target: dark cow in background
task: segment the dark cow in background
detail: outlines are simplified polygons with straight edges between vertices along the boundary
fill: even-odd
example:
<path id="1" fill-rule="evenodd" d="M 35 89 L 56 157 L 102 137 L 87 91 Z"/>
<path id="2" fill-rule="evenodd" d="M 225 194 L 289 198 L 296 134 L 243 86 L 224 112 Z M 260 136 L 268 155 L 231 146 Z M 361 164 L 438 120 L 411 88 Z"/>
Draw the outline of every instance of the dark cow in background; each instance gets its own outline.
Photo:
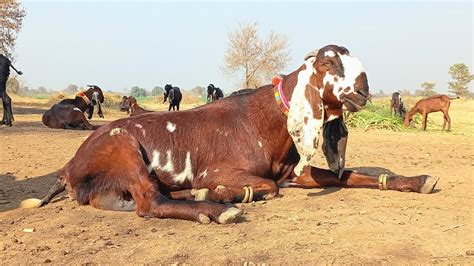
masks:
<path id="1" fill-rule="evenodd" d="M 48 203 L 56 194 L 67 189 L 70 196 L 80 204 L 88 204 L 101 209 L 127 211 L 135 210 L 138 215 L 144 217 L 174 218 L 198 221 L 205 224 L 214 221 L 221 223 L 233 222 L 242 212 L 229 202 L 249 202 L 271 198 L 278 194 L 279 187 L 304 187 L 308 188 L 332 186 L 377 188 L 430 193 L 438 180 L 429 176 L 410 177 L 381 175 L 376 177 L 344 170 L 345 147 L 347 134 L 342 115 L 343 104 L 351 112 L 359 111 L 366 104 L 369 93 L 368 81 L 361 63 L 341 46 L 330 45 L 307 55 L 302 66 L 279 81 L 277 86 L 267 85 L 257 89 L 253 92 L 234 97 L 228 97 L 211 104 L 180 112 L 152 113 L 114 121 L 96 130 L 79 148 L 75 156 L 59 171 L 57 181 L 43 199 L 31 199 L 23 202 L 23 207 L 38 207 Z M 313 167 L 321 131 L 324 138 L 322 148 L 331 170 L 327 170 Z"/>
<path id="2" fill-rule="evenodd" d="M 444 132 L 447 123 L 447 131 L 451 131 L 451 119 L 449 115 L 450 100 L 459 99 L 459 97 L 450 97 L 446 95 L 441 94 L 419 100 L 411 109 L 406 115 L 404 122 L 405 127 L 408 127 L 412 121 L 414 115 L 418 113 L 422 114 L 422 129 L 426 130 L 427 126 L 427 122 L 428 114 L 433 112 L 437 112 L 441 111 L 444 116 L 444 121 L 442 129 Z"/>
<path id="3" fill-rule="evenodd" d="M 171 86 L 173 85 L 167 84 L 164 89 L 165 90 L 164 95 L 164 99 L 163 103 L 165 103 L 168 99 L 169 105 L 169 112 L 172 108 L 174 112 L 175 111 L 175 107 L 178 112 L 179 110 L 180 103 L 182 99 L 182 94 L 179 89 L 180 88 L 176 87 Z"/>
<path id="4" fill-rule="evenodd" d="M 403 100 L 400 93 L 399 92 L 395 92 L 392 94 L 391 103 L 391 114 L 394 115 L 399 114 L 399 116 L 404 117 L 406 112 L 407 111 L 405 106 L 404 105 Z"/>
<path id="5" fill-rule="evenodd" d="M 100 104 L 104 102 L 104 96 L 101 89 L 97 86 L 93 85 L 88 85 L 89 89 L 87 91 L 78 93 L 74 99 L 65 99 L 54 105 L 47 111 L 43 115 L 42 120 L 45 125 L 51 128 L 66 129 L 85 129 L 92 130 L 98 128 L 98 126 L 91 125 L 84 115 L 85 110 L 89 112 L 93 111 L 93 105 L 98 105 L 98 113 L 100 117 L 104 118 Z M 92 113 L 89 113 L 89 117 L 91 117 Z"/>
<path id="6" fill-rule="evenodd" d="M 207 102 L 209 103 L 219 99 L 224 98 L 224 95 L 222 91 L 219 87 L 215 87 L 213 84 L 209 84 L 207 88 Z"/>
<path id="7" fill-rule="evenodd" d="M 131 96 L 123 96 L 122 101 L 120 105 L 120 111 L 126 111 L 128 115 L 129 113 L 130 115 L 130 117 L 145 113 L 151 112 L 153 111 L 146 110 L 138 105 L 138 103 L 135 97 Z"/>
<path id="8" fill-rule="evenodd" d="M 7 81 L 10 74 L 10 67 L 19 75 L 24 74 L 16 69 L 8 58 L 1 54 L 0 55 L 0 95 L 2 99 L 3 107 L 3 117 L 0 124 L 5 125 L 12 126 L 12 121 L 14 120 L 13 115 L 12 109 L 11 98 L 7 95 L 6 86 Z"/>
<path id="9" fill-rule="evenodd" d="M 256 90 L 254 89 L 248 88 L 244 88 L 246 89 L 242 89 L 237 91 L 232 92 L 229 96 L 234 96 L 250 93 Z"/>

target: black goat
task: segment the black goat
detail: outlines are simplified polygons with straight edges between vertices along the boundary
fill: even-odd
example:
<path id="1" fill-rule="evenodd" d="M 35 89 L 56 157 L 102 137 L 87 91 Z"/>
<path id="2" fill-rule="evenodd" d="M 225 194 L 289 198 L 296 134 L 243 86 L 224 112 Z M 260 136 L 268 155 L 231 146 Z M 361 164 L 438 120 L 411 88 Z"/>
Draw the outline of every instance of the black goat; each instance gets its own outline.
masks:
<path id="1" fill-rule="evenodd" d="M 171 111 L 171 109 L 179 111 L 179 106 L 182 99 L 182 93 L 181 93 L 179 88 L 177 87 L 173 87 L 172 85 L 168 84 L 167 84 L 164 89 L 165 89 L 164 95 L 164 99 L 163 103 L 167 102 L 167 98 L 169 102 L 169 110 L 167 111 Z"/>

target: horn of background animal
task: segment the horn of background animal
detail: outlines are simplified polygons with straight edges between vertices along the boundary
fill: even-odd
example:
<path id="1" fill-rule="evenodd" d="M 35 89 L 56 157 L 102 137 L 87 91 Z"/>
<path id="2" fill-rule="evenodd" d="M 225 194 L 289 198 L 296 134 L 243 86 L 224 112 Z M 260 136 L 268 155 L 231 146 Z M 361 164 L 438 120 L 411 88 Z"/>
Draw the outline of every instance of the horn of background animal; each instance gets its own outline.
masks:
<path id="1" fill-rule="evenodd" d="M 304 60 L 306 60 L 311 57 L 316 57 L 319 52 L 319 49 L 317 49 L 307 54 L 304 58 Z"/>
<path id="2" fill-rule="evenodd" d="M 348 131 L 346 126 L 342 117 L 326 122 L 323 127 L 323 140 L 322 149 L 327 162 L 329 167 L 333 172 L 337 174 L 340 179 L 344 171 L 345 164 L 345 160 L 346 148 L 348 137 Z"/>

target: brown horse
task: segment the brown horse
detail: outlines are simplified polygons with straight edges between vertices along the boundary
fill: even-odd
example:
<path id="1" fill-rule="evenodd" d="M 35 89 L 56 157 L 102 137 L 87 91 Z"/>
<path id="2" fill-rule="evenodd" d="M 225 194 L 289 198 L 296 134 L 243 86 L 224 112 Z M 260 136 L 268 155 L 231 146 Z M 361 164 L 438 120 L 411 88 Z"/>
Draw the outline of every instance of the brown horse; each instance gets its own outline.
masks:
<path id="1" fill-rule="evenodd" d="M 48 127 L 62 129 L 85 129 L 92 130 L 98 128 L 98 126 L 91 125 L 84 115 L 84 111 L 88 111 L 90 119 L 92 116 L 93 106 L 98 104 L 98 113 L 100 117 L 104 118 L 100 104 L 104 102 L 104 97 L 102 91 L 98 86 L 92 85 L 88 85 L 89 89 L 87 91 L 78 93 L 74 99 L 65 99 L 54 105 L 47 111 L 43 114 L 42 121 Z"/>
<path id="2" fill-rule="evenodd" d="M 446 95 L 439 94 L 441 95 L 436 95 L 431 97 L 419 100 L 411 110 L 406 114 L 404 122 L 405 127 L 408 127 L 416 113 L 420 113 L 422 116 L 422 129 L 426 130 L 427 126 L 427 122 L 428 114 L 433 112 L 437 112 L 441 111 L 444 116 L 444 121 L 442 130 L 444 131 L 446 127 L 446 124 L 448 124 L 447 131 L 450 131 L 451 127 L 451 119 L 449 115 L 450 100 L 457 99 L 460 97 L 454 97 L 452 98 Z"/>
<path id="3" fill-rule="evenodd" d="M 271 198 L 278 194 L 279 186 L 312 187 L 330 186 L 363 187 L 423 192 L 431 192 L 437 180 L 428 176 L 407 177 L 369 176 L 344 170 L 345 147 L 347 140 L 347 130 L 342 119 L 342 106 L 353 112 L 359 111 L 366 103 L 369 92 L 367 78 L 361 63 L 341 46 L 330 45 L 307 55 L 302 66 L 279 81 L 277 86 L 266 85 L 250 93 L 225 98 L 214 103 L 181 112 L 150 113 L 115 121 L 98 129 L 81 145 L 76 154 L 59 172 L 57 181 L 44 198 L 24 201 L 24 206 L 37 207 L 46 204 L 58 193 L 66 189 L 71 197 L 76 199 L 79 204 L 89 204 L 99 209 L 130 211 L 135 210 L 139 216 L 184 219 L 208 223 L 212 220 L 221 223 L 230 223 L 242 214 L 235 206 L 225 204 L 233 202 L 248 202 Z M 320 131 L 323 131 L 323 151 L 331 170 L 325 170 L 313 167 L 318 148 Z"/>

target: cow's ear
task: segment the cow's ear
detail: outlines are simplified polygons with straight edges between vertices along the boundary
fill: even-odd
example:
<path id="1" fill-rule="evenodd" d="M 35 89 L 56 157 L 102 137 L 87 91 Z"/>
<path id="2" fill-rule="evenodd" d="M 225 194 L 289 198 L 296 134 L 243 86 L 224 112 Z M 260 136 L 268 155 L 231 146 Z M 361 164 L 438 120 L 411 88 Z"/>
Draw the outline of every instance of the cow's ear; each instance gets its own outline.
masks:
<path id="1" fill-rule="evenodd" d="M 329 167 L 331 170 L 337 174 L 340 179 L 344 171 L 345 163 L 345 158 L 346 148 L 348 136 L 348 131 L 342 116 L 338 118 L 327 122 L 323 125 L 323 140 L 322 149 Z"/>
<path id="2" fill-rule="evenodd" d="M 292 94 L 288 116 L 287 125 L 288 131 L 296 147 L 297 151 L 300 156 L 300 160 L 294 169 L 295 175 L 300 175 L 304 166 L 311 165 L 314 161 L 318 145 L 319 135 L 324 122 L 324 114 L 323 103 L 318 89 L 309 83 L 313 72 L 313 65 L 315 58 L 311 57 L 306 60 L 305 64 L 306 68 L 302 70 L 298 75 L 298 80 Z"/>

